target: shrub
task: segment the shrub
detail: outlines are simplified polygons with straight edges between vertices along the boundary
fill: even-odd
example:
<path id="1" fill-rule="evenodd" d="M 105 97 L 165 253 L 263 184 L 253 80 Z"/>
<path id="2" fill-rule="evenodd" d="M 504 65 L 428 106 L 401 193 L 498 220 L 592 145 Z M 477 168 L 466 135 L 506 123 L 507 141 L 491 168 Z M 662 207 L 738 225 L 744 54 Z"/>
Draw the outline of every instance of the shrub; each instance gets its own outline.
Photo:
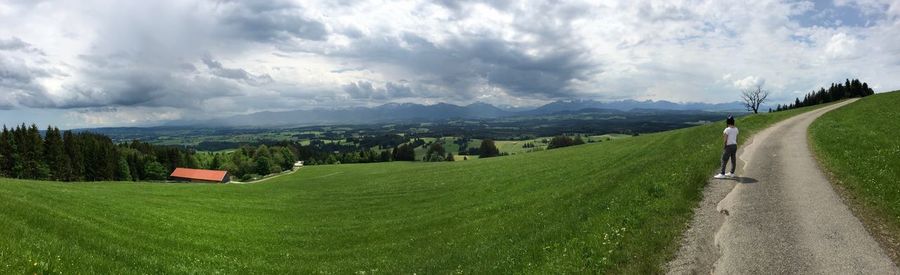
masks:
<path id="1" fill-rule="evenodd" d="M 499 149 L 496 146 L 493 140 L 489 139 L 484 139 L 486 140 L 483 140 L 479 149 L 481 159 L 482 158 L 495 157 L 500 155 Z"/>

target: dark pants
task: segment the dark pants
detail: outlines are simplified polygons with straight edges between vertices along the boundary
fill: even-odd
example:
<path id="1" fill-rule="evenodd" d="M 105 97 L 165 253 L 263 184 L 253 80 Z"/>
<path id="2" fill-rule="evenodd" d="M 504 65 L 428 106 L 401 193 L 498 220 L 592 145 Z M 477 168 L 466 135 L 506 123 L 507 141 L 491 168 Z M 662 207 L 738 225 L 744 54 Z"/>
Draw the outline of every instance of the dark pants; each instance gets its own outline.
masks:
<path id="1" fill-rule="evenodd" d="M 737 147 L 736 143 L 731 145 L 725 145 L 723 153 L 721 163 L 721 174 L 725 174 L 727 162 L 730 158 L 732 164 L 731 171 L 732 175 L 735 171 L 736 165 L 736 155 Z"/>

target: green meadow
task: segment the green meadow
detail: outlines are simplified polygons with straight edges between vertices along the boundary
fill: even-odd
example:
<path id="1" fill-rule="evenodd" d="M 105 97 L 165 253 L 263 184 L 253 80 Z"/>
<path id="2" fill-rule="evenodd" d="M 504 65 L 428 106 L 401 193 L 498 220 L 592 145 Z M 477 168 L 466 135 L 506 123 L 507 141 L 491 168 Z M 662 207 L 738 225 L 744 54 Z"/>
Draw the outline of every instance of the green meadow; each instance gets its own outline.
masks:
<path id="1" fill-rule="evenodd" d="M 900 90 L 866 97 L 852 104 L 825 114 L 811 125 L 810 130 L 813 147 L 820 161 L 825 167 L 850 194 L 854 198 L 871 214 L 884 223 L 886 229 L 890 230 L 895 239 L 900 239 L 900 137 L 897 136 L 900 129 Z"/>
<path id="2" fill-rule="evenodd" d="M 427 163 L 402 162 L 304 167 L 296 173 L 253 185 L 175 184 L 112 182 L 98 183 L 61 183 L 0 179 L 0 273 L 276 273 L 439 273 L 658 273 L 677 248 L 679 237 L 700 198 L 703 187 L 718 165 L 724 121 L 697 127 L 511 156 L 455 162 Z M 747 116 L 738 120 L 743 139 L 771 124 L 808 109 Z"/>

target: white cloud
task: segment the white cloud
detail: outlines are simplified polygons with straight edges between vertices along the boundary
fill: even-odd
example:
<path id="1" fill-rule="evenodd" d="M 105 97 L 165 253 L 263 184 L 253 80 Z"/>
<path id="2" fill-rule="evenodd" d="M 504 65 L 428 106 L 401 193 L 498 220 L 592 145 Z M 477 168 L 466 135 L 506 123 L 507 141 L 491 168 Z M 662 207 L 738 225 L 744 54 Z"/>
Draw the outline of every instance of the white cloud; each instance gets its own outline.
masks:
<path id="1" fill-rule="evenodd" d="M 620 99 L 628 98 L 720 102 L 737 100 L 740 89 L 764 83 L 775 101 L 793 99 L 795 91 L 808 91 L 831 82 L 856 77 L 882 89 L 900 89 L 900 80 L 891 74 L 900 70 L 900 4 L 890 0 L 836 1 L 836 8 L 861 9 L 873 21 L 861 26 L 831 24 L 836 18 L 815 16 L 825 13 L 812 3 L 776 0 L 727 2 L 723 1 L 415 1 L 397 2 L 357 1 L 255 1 L 169 0 L 142 2 L 56 0 L 52 1 L 0 3 L 0 65 L 13 69 L 0 76 L 0 108 L 73 108 L 72 112 L 93 108 L 115 107 L 116 113 L 147 114 L 149 120 L 171 119 L 172 115 L 203 116 L 318 107 L 369 106 L 389 102 L 446 102 L 464 104 L 479 101 L 505 105 L 538 104 L 565 98 Z M 112 124 L 134 120 L 133 116 L 107 113 L 91 114 L 94 122 Z"/>
<path id="2" fill-rule="evenodd" d="M 733 81 L 733 85 L 740 90 L 744 90 L 756 87 L 765 84 L 765 79 L 755 76 L 748 76 L 745 78 Z"/>
<path id="3" fill-rule="evenodd" d="M 155 108 L 137 107 L 125 108 L 107 107 L 105 108 L 89 108 L 76 111 L 68 111 L 65 115 L 72 119 L 97 127 L 111 126 L 132 125 L 147 125 L 155 122 L 185 118 L 185 111 L 180 109 L 166 107 L 162 108 Z"/>
<path id="4" fill-rule="evenodd" d="M 850 36 L 842 32 L 843 33 L 838 33 L 832 36 L 828 42 L 825 48 L 825 52 L 828 57 L 835 59 L 848 58 L 855 57 L 857 52 L 856 51 L 857 40 Z"/>

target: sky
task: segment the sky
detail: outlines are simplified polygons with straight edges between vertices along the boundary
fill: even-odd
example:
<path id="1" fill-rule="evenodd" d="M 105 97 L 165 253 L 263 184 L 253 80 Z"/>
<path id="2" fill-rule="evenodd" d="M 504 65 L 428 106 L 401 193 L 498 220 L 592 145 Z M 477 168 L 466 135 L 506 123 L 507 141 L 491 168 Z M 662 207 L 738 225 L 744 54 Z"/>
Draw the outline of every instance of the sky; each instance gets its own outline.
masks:
<path id="1" fill-rule="evenodd" d="M 479 101 L 501 106 L 534 106 L 558 100 L 585 99 L 605 101 L 629 99 L 719 103 L 739 100 L 740 91 L 760 84 L 772 93 L 771 103 L 787 102 L 816 88 L 849 78 L 860 78 L 880 93 L 900 88 L 900 0 L 772 1 L 511 1 L 343 1 L 233 1 L 227 0 L 79 1 L 0 0 L 0 121 L 4 124 L 34 123 L 67 128 L 156 125 L 173 120 L 214 118 L 263 111 L 374 106 L 394 102 L 471 104 Z"/>

